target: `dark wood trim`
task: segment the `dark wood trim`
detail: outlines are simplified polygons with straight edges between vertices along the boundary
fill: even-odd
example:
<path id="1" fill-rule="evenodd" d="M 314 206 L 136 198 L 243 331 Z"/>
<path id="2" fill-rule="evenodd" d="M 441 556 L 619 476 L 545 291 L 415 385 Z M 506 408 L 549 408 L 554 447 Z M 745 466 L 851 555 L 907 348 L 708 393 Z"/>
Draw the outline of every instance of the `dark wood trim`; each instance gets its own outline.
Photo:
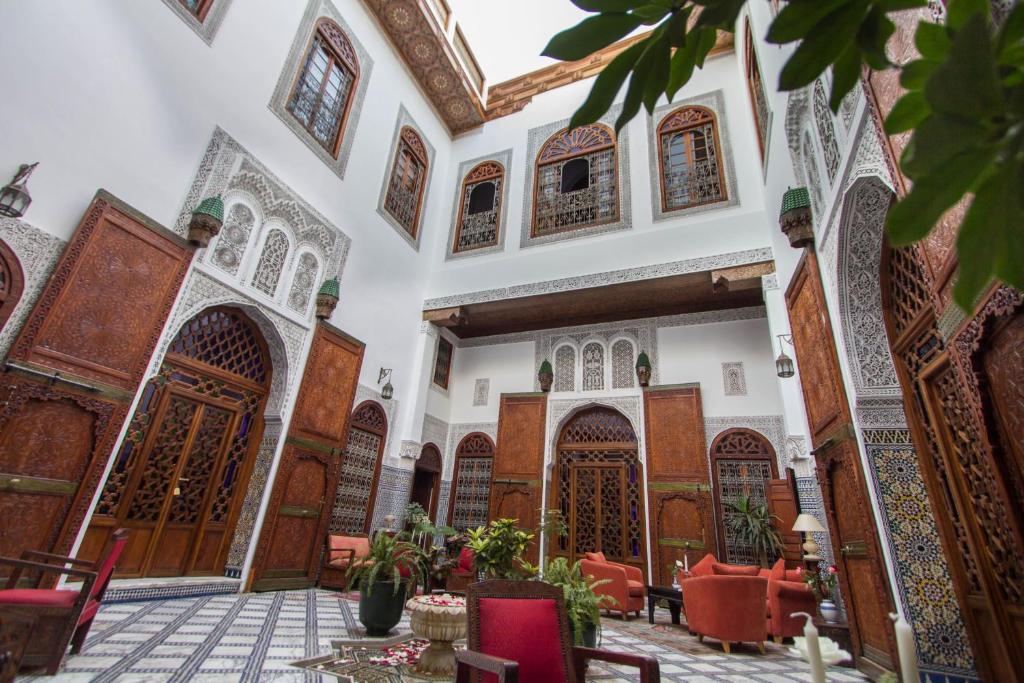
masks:
<path id="1" fill-rule="evenodd" d="M 757 82 L 764 88 L 764 79 L 760 67 L 755 45 L 753 39 L 752 30 L 749 18 L 744 20 L 744 38 L 745 42 L 744 53 L 744 70 L 755 126 L 755 131 L 762 163 L 764 163 L 766 154 L 766 142 L 763 138 L 759 122 L 757 107 L 757 99 L 754 89 L 754 82 L 752 76 L 756 71 Z M 765 101 L 767 102 L 767 94 L 763 92 Z"/>
<path id="2" fill-rule="evenodd" d="M 446 391 L 448 391 L 454 358 L 455 345 L 450 341 L 438 334 L 438 342 L 435 348 L 434 362 L 431 381 L 433 385 L 437 386 Z M 440 359 L 442 344 L 447 344 L 449 349 L 448 354 L 448 360 L 443 383 L 437 381 L 438 363 Z"/>

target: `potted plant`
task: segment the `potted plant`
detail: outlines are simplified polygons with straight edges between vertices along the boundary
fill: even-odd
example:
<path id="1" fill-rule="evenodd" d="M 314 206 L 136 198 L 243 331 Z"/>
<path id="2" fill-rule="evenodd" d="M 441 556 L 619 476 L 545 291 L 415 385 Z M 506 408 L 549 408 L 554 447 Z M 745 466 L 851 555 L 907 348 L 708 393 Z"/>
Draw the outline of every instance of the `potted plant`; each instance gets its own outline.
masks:
<path id="1" fill-rule="evenodd" d="M 538 532 L 543 534 L 543 544 L 540 555 L 543 557 L 548 557 L 548 549 L 552 547 L 553 539 L 560 538 L 564 538 L 568 536 L 568 527 L 564 516 L 559 509 L 552 508 L 540 508 L 541 523 L 538 528 Z"/>
<path id="2" fill-rule="evenodd" d="M 779 534 L 772 524 L 772 516 L 765 505 L 753 505 L 748 496 L 741 496 L 733 501 L 724 504 L 727 511 L 733 514 L 726 517 L 726 526 L 738 542 L 750 546 L 762 566 L 768 566 L 768 561 L 777 557 L 782 552 L 782 542 Z"/>
<path id="3" fill-rule="evenodd" d="M 651 374 L 651 365 L 650 360 L 645 351 L 641 351 L 638 356 L 636 362 L 636 371 L 639 383 L 641 387 L 646 387 L 649 385 Z"/>
<path id="4" fill-rule="evenodd" d="M 492 520 L 488 526 L 469 531 L 469 540 L 466 544 L 474 551 L 474 569 L 486 579 L 498 579 L 519 580 L 530 579 L 538 573 L 539 569 L 522 558 L 535 535 L 518 527 L 518 519 L 506 519 Z"/>
<path id="5" fill-rule="evenodd" d="M 840 613 L 838 607 L 831 598 L 837 582 L 838 570 L 835 565 L 829 565 L 825 570 L 804 571 L 804 580 L 814 595 L 819 604 L 819 609 L 825 621 L 831 623 L 838 622 Z"/>
<path id="6" fill-rule="evenodd" d="M 597 647 L 600 630 L 600 609 L 608 603 L 615 601 L 609 596 L 597 596 L 593 589 L 597 586 L 611 582 L 607 579 L 598 581 L 583 575 L 579 560 L 570 566 L 566 558 L 558 556 L 547 564 L 544 574 L 544 581 L 563 589 L 570 630 L 575 645 L 582 645 L 593 648 Z"/>
<path id="7" fill-rule="evenodd" d="M 549 360 L 545 359 L 541 364 L 538 373 L 538 379 L 542 392 L 550 392 L 554 377 L 553 369 Z"/>
<path id="8" fill-rule="evenodd" d="M 367 635 L 377 637 L 386 636 L 399 622 L 404 604 L 410 592 L 414 591 L 416 585 L 425 581 L 426 559 L 421 547 L 404 540 L 404 534 L 377 533 L 372 542 L 369 555 L 362 561 L 351 564 L 347 573 L 349 590 L 358 586 L 360 592 L 359 619 L 366 629 Z"/>

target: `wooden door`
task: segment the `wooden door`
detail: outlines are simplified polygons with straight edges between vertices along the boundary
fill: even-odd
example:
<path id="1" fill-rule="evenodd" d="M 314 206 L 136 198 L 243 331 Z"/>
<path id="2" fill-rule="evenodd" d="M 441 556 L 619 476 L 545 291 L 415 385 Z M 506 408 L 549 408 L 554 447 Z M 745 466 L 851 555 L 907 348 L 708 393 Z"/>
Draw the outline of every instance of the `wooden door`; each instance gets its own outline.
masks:
<path id="1" fill-rule="evenodd" d="M 3 406 L 0 412 L 0 542 L 0 555 L 17 556 L 26 549 L 69 554 L 138 386 L 194 253 L 182 239 L 100 190 L 76 230 L 10 350 L 3 385 Z"/>
<path id="2" fill-rule="evenodd" d="M 892 670 L 896 661 L 894 634 L 888 614 L 894 610 L 887 570 L 881 555 L 866 482 L 862 468 L 817 263 L 814 251 L 806 250 L 786 292 L 787 304 L 812 442 L 817 457 L 817 472 L 830 534 L 835 550 L 843 599 L 846 603 L 857 667 L 867 672 L 877 673 L 882 669 Z"/>
<path id="3" fill-rule="evenodd" d="M 773 479 L 768 481 L 766 490 L 768 511 L 773 515 L 773 523 L 780 534 L 783 545 L 783 556 L 788 568 L 796 568 L 802 566 L 802 538 L 801 533 L 792 531 L 793 527 L 800 512 L 799 501 L 796 488 L 795 474 L 792 469 L 786 468 L 783 479 Z"/>
<path id="4" fill-rule="evenodd" d="M 742 428 L 728 429 L 716 436 L 710 449 L 713 491 L 718 522 L 719 546 L 724 555 L 723 561 L 734 564 L 746 565 L 759 564 L 762 560 L 749 544 L 743 542 L 731 531 L 730 524 L 735 512 L 729 507 L 741 498 L 747 498 L 752 506 L 768 505 L 768 484 L 776 475 L 777 468 L 775 452 L 767 438 L 753 430 Z M 776 561 L 775 557 L 762 558 L 770 565 Z"/>
<path id="5" fill-rule="evenodd" d="M 604 552 L 610 561 L 628 563 L 634 559 L 625 552 L 628 541 L 626 486 L 625 468 L 623 464 L 602 464 L 578 463 L 570 467 L 571 501 L 569 519 L 568 558 L 571 563 L 584 558 L 586 552 Z"/>
<path id="6" fill-rule="evenodd" d="M 364 351 L 364 344 L 320 320 L 317 326 L 292 419 L 256 551 L 251 578 L 251 590 L 272 590 L 307 587 L 315 583 L 341 473 L 342 457 L 348 437 L 349 422 Z"/>
<path id="7" fill-rule="evenodd" d="M 440 452 L 434 444 L 426 444 L 421 451 L 420 457 L 417 461 L 414 469 L 413 484 L 410 497 L 410 503 L 418 503 L 426 512 L 429 519 L 437 523 L 437 510 L 441 479 L 442 463 Z"/>
<path id="8" fill-rule="evenodd" d="M 541 393 L 522 394 L 502 394 L 500 402 L 497 441 L 491 476 L 491 493 L 488 519 L 511 518 L 519 520 L 520 527 L 534 531 L 539 523 L 539 511 L 542 506 L 542 486 L 544 461 L 547 394 Z M 525 558 L 536 565 L 539 557 L 538 542 L 533 542 Z"/>
<path id="9" fill-rule="evenodd" d="M 651 583 L 668 587 L 673 581 L 674 570 L 669 569 L 676 561 L 694 563 L 708 553 L 718 556 L 719 550 L 715 531 L 700 386 L 693 385 L 667 385 L 645 388 L 644 395 L 650 534 L 653 541 Z"/>

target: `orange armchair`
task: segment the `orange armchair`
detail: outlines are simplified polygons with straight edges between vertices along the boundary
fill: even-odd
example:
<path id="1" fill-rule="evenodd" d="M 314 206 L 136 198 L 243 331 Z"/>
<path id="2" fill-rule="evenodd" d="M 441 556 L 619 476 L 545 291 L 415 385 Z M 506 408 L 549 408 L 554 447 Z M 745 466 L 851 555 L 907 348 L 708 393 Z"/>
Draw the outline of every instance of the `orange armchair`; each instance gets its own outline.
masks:
<path id="1" fill-rule="evenodd" d="M 817 605 L 814 595 L 809 586 L 803 582 L 803 569 L 786 570 L 784 560 L 780 559 L 772 569 L 769 577 L 767 606 L 768 612 L 768 632 L 778 644 L 783 638 L 803 635 L 804 620 L 800 618 L 793 618 L 789 616 L 795 612 L 816 613 Z"/>
<path id="2" fill-rule="evenodd" d="M 356 534 L 339 535 L 335 534 L 328 534 L 327 539 L 325 556 L 320 578 L 320 585 L 325 588 L 332 588 L 343 590 L 347 589 L 347 572 L 350 565 L 363 562 L 370 552 L 370 540 L 366 535 Z"/>
<path id="3" fill-rule="evenodd" d="M 636 567 L 607 561 L 603 553 L 588 553 L 581 562 L 581 569 L 584 576 L 590 576 L 597 580 L 609 580 L 610 582 L 593 588 L 596 595 L 609 595 L 614 601 L 614 606 L 608 607 L 608 612 L 619 611 L 625 620 L 629 620 L 629 613 L 634 612 L 638 618 L 645 604 L 646 588 L 642 571 Z"/>
<path id="4" fill-rule="evenodd" d="M 755 642 L 759 650 L 764 654 L 764 641 L 767 636 L 767 621 L 765 615 L 768 579 L 756 576 L 708 575 L 686 579 L 681 585 L 684 609 L 689 630 L 697 635 L 702 642 L 705 636 L 720 640 L 724 651 L 729 654 L 732 642 Z"/>

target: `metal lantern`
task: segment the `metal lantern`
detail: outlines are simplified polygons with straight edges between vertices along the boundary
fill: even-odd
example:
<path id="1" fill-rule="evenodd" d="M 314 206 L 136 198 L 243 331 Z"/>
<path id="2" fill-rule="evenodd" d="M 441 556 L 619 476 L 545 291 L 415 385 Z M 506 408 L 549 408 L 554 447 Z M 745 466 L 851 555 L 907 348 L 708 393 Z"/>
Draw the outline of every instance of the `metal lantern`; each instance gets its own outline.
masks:
<path id="1" fill-rule="evenodd" d="M 223 223 L 224 206 L 221 196 L 217 195 L 203 200 L 193 212 L 188 232 L 188 241 L 199 247 L 206 247 L 211 239 L 219 233 Z"/>
<path id="2" fill-rule="evenodd" d="M 778 334 L 780 353 L 775 362 L 778 377 L 783 378 L 789 378 L 794 376 L 795 372 L 795 366 L 794 362 L 790 357 L 786 355 L 783 349 L 783 342 L 786 341 L 792 345 L 792 335 Z"/>
<path id="3" fill-rule="evenodd" d="M 780 226 L 794 248 L 802 248 L 807 245 L 813 244 L 814 238 L 810 196 L 807 188 L 802 187 L 788 189 L 784 194 L 780 216 Z"/>
<path id="4" fill-rule="evenodd" d="M 323 283 L 318 292 L 316 298 L 316 317 L 319 319 L 329 319 L 333 312 L 339 300 L 340 288 L 337 278 L 331 278 Z"/>
<path id="5" fill-rule="evenodd" d="M 38 164 L 37 162 L 30 164 L 22 164 L 10 182 L 0 190 L 0 215 L 16 218 L 23 216 L 32 200 L 26 186 L 27 180 Z"/>
<path id="6" fill-rule="evenodd" d="M 387 378 L 387 381 L 381 389 L 381 396 L 383 400 L 392 400 L 394 389 L 390 381 L 390 377 L 392 373 L 392 369 L 388 369 L 381 367 L 379 372 L 378 385 Z"/>

